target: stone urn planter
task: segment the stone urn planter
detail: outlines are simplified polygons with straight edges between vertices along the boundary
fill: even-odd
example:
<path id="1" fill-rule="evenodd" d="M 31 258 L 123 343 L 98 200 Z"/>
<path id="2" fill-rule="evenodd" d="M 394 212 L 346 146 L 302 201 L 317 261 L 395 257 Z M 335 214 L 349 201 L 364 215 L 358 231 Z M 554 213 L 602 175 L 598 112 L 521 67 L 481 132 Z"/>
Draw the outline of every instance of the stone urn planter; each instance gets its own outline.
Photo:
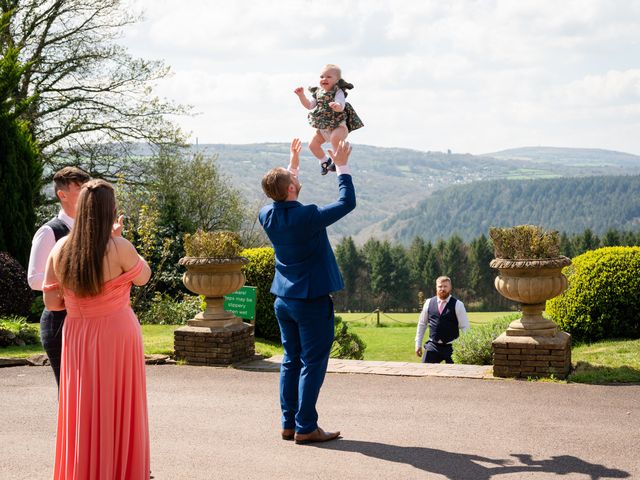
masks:
<path id="1" fill-rule="evenodd" d="M 490 266 L 498 270 L 499 274 L 495 279 L 494 286 L 503 297 L 521 303 L 522 317 L 510 324 L 506 332 L 507 336 L 554 336 L 558 330 L 556 324 L 542 315 L 547 300 L 559 295 L 567 289 L 568 285 L 567 279 L 562 273 L 562 268 L 571 264 L 571 260 L 563 256 L 550 259 L 539 259 L 519 260 L 496 258 L 491 261 Z"/>
<path id="2" fill-rule="evenodd" d="M 188 270 L 183 274 L 183 282 L 186 288 L 194 293 L 205 297 L 206 307 L 204 312 L 200 312 L 192 319 L 187 321 L 187 325 L 206 327 L 227 327 L 233 325 L 241 324 L 242 320 L 231 313 L 223 310 L 224 296 L 234 292 L 241 288 L 245 283 L 245 277 L 241 269 L 248 261 L 245 257 L 222 258 L 183 257 L 178 262 Z"/>
<path id="3" fill-rule="evenodd" d="M 246 279 L 241 269 L 249 260 L 237 255 L 241 249 L 238 236 L 232 232 L 207 232 L 199 231 L 192 235 L 185 235 L 185 250 L 187 255 L 179 260 L 179 264 L 187 269 L 183 276 L 184 286 L 192 292 L 205 297 L 206 309 L 188 321 L 186 326 L 176 329 L 174 335 L 174 349 L 176 358 L 192 365 L 226 365 L 252 358 L 255 352 L 254 326 L 224 310 L 224 296 L 234 292 L 244 285 Z"/>
<path id="4" fill-rule="evenodd" d="M 499 271 L 494 283 L 495 287 L 501 295 L 520 304 L 522 316 L 510 324 L 506 331 L 492 342 L 494 376 L 504 377 L 540 377 L 553 375 L 563 379 L 568 375 L 571 365 L 571 338 L 568 333 L 559 331 L 556 324 L 542 315 L 547 300 L 559 295 L 567 289 L 568 281 L 562 272 L 563 268 L 571 264 L 571 260 L 559 254 L 559 240 L 557 232 L 547 232 L 537 226 L 524 225 L 510 228 L 491 228 L 490 234 L 497 257 L 489 265 Z"/>

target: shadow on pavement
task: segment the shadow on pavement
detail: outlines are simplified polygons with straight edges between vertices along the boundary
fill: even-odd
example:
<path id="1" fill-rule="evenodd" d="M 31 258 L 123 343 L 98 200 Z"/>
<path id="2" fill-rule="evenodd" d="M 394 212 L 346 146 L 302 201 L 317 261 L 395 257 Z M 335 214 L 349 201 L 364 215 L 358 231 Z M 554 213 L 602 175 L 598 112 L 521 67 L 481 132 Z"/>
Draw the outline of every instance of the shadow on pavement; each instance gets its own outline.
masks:
<path id="1" fill-rule="evenodd" d="M 592 480 L 608 478 L 629 478 L 630 474 L 624 471 L 590 463 L 569 455 L 554 456 L 544 460 L 533 460 L 530 454 L 512 454 L 517 459 L 496 459 L 475 455 L 470 455 L 423 447 L 405 447 L 373 442 L 341 439 L 337 441 L 312 445 L 318 448 L 358 453 L 383 460 L 411 465 L 426 472 L 443 475 L 451 480 L 488 480 L 500 475 L 520 472 L 525 473 L 545 472 L 560 475 L 573 474 L 575 473 L 589 475 Z"/>

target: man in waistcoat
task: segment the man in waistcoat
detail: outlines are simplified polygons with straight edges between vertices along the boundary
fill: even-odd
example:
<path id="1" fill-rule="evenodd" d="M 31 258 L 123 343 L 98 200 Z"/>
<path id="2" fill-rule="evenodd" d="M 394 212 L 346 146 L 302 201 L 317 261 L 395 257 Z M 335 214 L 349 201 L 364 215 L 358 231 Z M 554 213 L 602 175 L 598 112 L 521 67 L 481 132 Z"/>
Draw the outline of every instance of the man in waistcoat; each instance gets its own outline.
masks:
<path id="1" fill-rule="evenodd" d="M 82 185 L 90 180 L 90 176 L 79 168 L 73 167 L 64 167 L 53 176 L 55 194 L 61 205 L 58 215 L 39 228 L 33 237 L 28 268 L 28 283 L 32 289 L 42 291 L 44 278 L 44 272 L 47 259 L 56 242 L 61 238 L 67 235 L 73 227 L 76 214 L 76 204 Z M 62 328 L 67 311 L 48 311 L 45 307 L 40 320 L 40 330 L 41 340 L 54 373 L 56 381 L 59 386 L 62 334 Z"/>
<path id="2" fill-rule="evenodd" d="M 316 404 L 325 375 L 334 335 L 334 308 L 330 293 L 343 289 L 344 284 L 325 229 L 352 211 L 356 205 L 355 190 L 347 164 L 351 149 L 348 143 L 341 141 L 335 153 L 331 153 L 337 172 L 339 195 L 337 201 L 324 206 L 304 205 L 297 201 L 301 186 L 298 180 L 300 141 L 295 138 L 291 145 L 291 155 L 288 169 L 276 168 L 266 173 L 262 180 L 262 187 L 266 195 L 275 202 L 260 209 L 259 220 L 274 247 L 276 267 L 271 291 L 276 297 L 274 308 L 281 332 L 284 354 L 280 377 L 280 399 L 282 415 L 282 438 L 300 444 L 329 441 L 339 437 L 339 432 L 326 432 L 318 426 Z"/>
<path id="3" fill-rule="evenodd" d="M 442 276 L 436 279 L 436 295 L 425 302 L 424 306 L 419 318 L 415 342 L 415 351 L 417 356 L 422 358 L 422 363 L 440 363 L 444 360 L 448 364 L 454 363 L 452 357 L 453 348 L 452 343 L 459 335 L 459 330 L 466 331 L 469 327 L 469 322 L 465 308 L 462 302 L 451 295 L 452 287 L 451 278 Z M 422 342 L 428 325 L 429 329 L 429 337 L 427 342 L 424 346 L 424 357 L 423 355 Z"/>

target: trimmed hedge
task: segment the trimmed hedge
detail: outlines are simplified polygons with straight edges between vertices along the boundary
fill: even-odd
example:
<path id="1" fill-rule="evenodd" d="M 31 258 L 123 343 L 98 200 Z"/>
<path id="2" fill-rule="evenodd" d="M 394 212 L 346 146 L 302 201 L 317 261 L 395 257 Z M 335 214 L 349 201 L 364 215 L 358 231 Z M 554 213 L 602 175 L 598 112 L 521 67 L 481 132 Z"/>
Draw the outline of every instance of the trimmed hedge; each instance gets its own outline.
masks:
<path id="1" fill-rule="evenodd" d="M 574 258 L 572 264 L 563 270 L 569 281 L 569 288 L 563 294 L 548 301 L 546 305 L 546 312 L 561 328 L 569 333 L 577 340 L 592 341 L 608 338 L 640 338 L 640 247 L 606 247 L 587 252 Z"/>
<path id="2" fill-rule="evenodd" d="M 243 271 L 246 277 L 246 285 L 257 287 L 257 298 L 255 324 L 255 336 L 266 339 L 281 342 L 281 337 L 279 327 L 274 311 L 274 303 L 275 297 L 270 292 L 271 286 L 275 272 L 275 256 L 273 248 L 267 247 L 262 248 L 253 248 L 244 250 L 239 254 L 248 259 L 249 263 L 243 267 Z"/>
<path id="3" fill-rule="evenodd" d="M 0 252 L 0 316 L 8 316 L 15 315 L 23 317 L 27 317 L 31 311 L 31 306 L 34 295 L 27 282 L 27 273 L 17 260 L 5 252 Z"/>

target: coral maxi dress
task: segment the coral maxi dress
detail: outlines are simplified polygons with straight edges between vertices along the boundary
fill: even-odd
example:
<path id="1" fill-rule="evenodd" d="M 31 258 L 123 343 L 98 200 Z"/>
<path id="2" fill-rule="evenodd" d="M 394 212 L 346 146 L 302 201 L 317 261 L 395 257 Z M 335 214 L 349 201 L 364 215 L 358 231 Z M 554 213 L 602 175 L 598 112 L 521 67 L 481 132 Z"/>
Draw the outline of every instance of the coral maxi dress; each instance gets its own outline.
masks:
<path id="1" fill-rule="evenodd" d="M 149 463 L 150 459 L 144 355 L 140 325 L 130 306 L 130 290 L 133 280 L 144 266 L 140 260 L 134 268 L 105 283 L 101 295 L 80 298 L 65 289 L 64 296 L 67 313 L 63 334 L 54 480 L 136 480 L 149 479 Z M 57 284 L 44 286 L 47 289 L 58 289 Z"/>

